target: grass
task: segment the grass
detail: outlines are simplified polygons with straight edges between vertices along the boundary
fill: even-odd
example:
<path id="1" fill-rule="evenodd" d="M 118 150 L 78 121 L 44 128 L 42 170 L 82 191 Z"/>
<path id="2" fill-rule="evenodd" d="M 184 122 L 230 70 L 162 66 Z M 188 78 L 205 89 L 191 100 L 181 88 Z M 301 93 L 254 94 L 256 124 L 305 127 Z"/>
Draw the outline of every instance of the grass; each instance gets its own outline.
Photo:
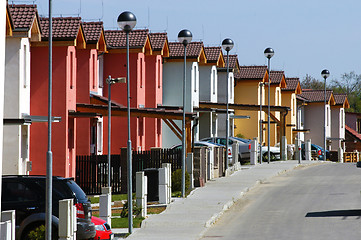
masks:
<path id="1" fill-rule="evenodd" d="M 112 218 L 111 222 L 112 228 L 128 228 L 128 218 Z M 140 228 L 141 224 L 141 222 L 145 219 L 143 218 L 133 218 L 133 227 L 136 228 Z"/>
<path id="2" fill-rule="evenodd" d="M 115 194 L 117 195 L 112 195 L 112 202 L 117 201 L 127 200 L 127 194 Z M 93 196 L 89 198 L 92 204 L 95 203 L 99 203 L 99 196 Z M 135 193 L 133 193 L 133 199 L 135 199 Z"/>

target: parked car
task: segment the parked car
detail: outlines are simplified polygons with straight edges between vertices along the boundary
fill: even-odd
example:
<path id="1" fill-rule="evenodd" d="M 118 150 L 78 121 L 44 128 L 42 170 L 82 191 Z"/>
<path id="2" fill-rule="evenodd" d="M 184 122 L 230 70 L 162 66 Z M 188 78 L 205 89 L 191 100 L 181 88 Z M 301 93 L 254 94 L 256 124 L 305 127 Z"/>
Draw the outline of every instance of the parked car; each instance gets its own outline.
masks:
<path id="1" fill-rule="evenodd" d="M 28 234 L 40 226 L 45 224 L 45 213 L 46 203 L 45 199 L 46 193 L 46 176 L 14 175 L 4 175 L 2 178 L 2 211 L 7 210 L 15 210 L 16 238 L 22 240 L 28 239 Z M 53 177 L 52 200 L 52 231 L 53 239 L 58 239 L 59 213 L 59 200 L 68 199 L 73 199 L 77 210 L 77 239 L 91 239 L 96 235 L 95 225 L 91 221 L 92 214 L 91 209 L 91 205 L 85 193 L 71 178 Z"/>
<path id="2" fill-rule="evenodd" d="M 103 240 L 107 239 L 107 240 L 115 238 L 111 230 L 111 228 L 109 224 L 107 222 L 100 218 L 92 216 L 91 220 L 95 225 L 96 234 L 94 238 L 94 240 Z"/>
<path id="3" fill-rule="evenodd" d="M 280 148 L 275 146 L 274 147 L 270 146 L 270 161 L 279 160 L 281 159 Z M 268 146 L 262 146 L 263 161 L 267 161 L 268 155 Z M 259 148 L 258 146 L 257 152 L 259 153 Z"/>
<path id="4" fill-rule="evenodd" d="M 250 141 L 251 140 L 247 141 L 246 140 L 234 137 L 229 137 L 229 143 L 228 143 L 230 147 L 232 146 L 234 142 L 238 142 L 239 148 L 239 161 L 246 159 L 250 159 L 251 144 Z M 201 141 L 205 141 L 219 144 L 225 146 L 226 144 L 226 138 L 224 137 L 211 137 L 207 138 L 201 139 Z"/>
<path id="5" fill-rule="evenodd" d="M 318 157 L 318 160 L 324 160 L 323 154 L 324 152 L 323 148 L 321 146 L 314 144 L 311 143 L 311 150 L 312 152 L 316 152 Z M 301 149 L 302 159 L 305 159 L 305 145 L 303 142 L 301 145 Z M 326 159 L 330 159 L 330 154 L 328 150 L 326 150 Z"/>

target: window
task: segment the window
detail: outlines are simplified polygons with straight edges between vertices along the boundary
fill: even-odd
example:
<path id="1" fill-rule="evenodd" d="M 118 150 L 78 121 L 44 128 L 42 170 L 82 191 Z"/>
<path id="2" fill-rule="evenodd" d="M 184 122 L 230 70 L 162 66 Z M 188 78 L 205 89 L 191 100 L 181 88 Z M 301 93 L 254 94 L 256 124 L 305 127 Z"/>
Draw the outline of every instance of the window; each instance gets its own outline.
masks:
<path id="1" fill-rule="evenodd" d="M 357 119 L 357 132 L 360 133 L 361 133 L 361 119 Z"/>
<path id="2" fill-rule="evenodd" d="M 2 197 L 3 195 L 2 201 L 5 202 L 23 202 L 36 201 L 38 200 L 37 193 L 33 191 L 24 184 L 23 183 L 15 182 L 4 182 L 2 190 Z"/>
<path id="3" fill-rule="evenodd" d="M 92 56 L 93 69 L 92 67 L 93 73 L 93 89 L 95 89 L 97 85 L 97 56 L 98 55 L 94 54 Z"/>
<path id="4" fill-rule="evenodd" d="M 140 88 L 143 88 L 143 58 L 140 58 L 139 60 L 140 64 L 139 62 L 140 66 L 139 65 L 140 70 L 139 74 L 140 80 Z"/>
<path id="5" fill-rule="evenodd" d="M 213 96 L 215 94 L 216 84 L 216 71 L 214 68 L 212 71 L 212 79 L 213 87 L 212 85 L 213 91 Z"/>
<path id="6" fill-rule="evenodd" d="M 194 88 L 194 92 L 197 92 L 197 68 L 195 65 L 193 68 L 193 74 Z"/>
<path id="7" fill-rule="evenodd" d="M 158 82 L 158 88 L 161 88 L 161 61 L 159 58 L 158 61 L 157 67 L 159 68 L 157 68 L 158 72 L 158 76 L 157 74 L 158 80 L 157 78 Z"/>
<path id="8" fill-rule="evenodd" d="M 340 116 L 341 114 L 340 118 L 341 124 L 340 123 L 342 129 L 343 127 L 344 129 L 344 119 L 345 121 L 344 116 L 344 109 L 341 109 L 340 112 Z"/>
<path id="9" fill-rule="evenodd" d="M 329 123 L 329 108 L 327 104 L 326 109 L 326 126 L 327 126 L 331 125 Z"/>
<path id="10" fill-rule="evenodd" d="M 72 51 L 70 51 L 69 61 L 70 63 L 69 69 L 70 73 L 69 72 L 70 78 L 70 88 L 72 89 L 74 86 L 74 59 L 73 61 L 74 56 L 74 52 Z"/>

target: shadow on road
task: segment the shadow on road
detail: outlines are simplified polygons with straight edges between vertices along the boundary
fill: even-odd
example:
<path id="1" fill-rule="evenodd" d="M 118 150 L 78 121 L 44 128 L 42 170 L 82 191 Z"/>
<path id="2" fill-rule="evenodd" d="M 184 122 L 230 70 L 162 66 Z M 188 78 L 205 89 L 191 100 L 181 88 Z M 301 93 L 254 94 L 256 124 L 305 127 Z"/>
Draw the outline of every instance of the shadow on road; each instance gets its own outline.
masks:
<path id="1" fill-rule="evenodd" d="M 307 213 L 305 217 L 342 217 L 357 216 L 361 217 L 361 209 L 355 209 L 353 210 L 337 210 L 331 211 L 315 212 L 311 212 Z"/>

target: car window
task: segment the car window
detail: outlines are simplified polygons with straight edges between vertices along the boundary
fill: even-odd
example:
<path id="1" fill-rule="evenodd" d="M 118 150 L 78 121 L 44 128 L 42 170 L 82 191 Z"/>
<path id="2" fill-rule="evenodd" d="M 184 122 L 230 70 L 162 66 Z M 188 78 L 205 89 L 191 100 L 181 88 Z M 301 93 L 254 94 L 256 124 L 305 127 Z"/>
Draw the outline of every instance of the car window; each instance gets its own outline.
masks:
<path id="1" fill-rule="evenodd" d="M 14 202 L 20 202 L 37 201 L 38 197 L 36 193 L 26 186 L 25 184 L 17 182 L 5 182 L 3 183 L 2 192 L 2 201 L 5 202 L 9 202 L 7 201 Z"/>
<path id="2" fill-rule="evenodd" d="M 84 201 L 85 200 L 86 202 L 87 198 L 87 197 L 83 190 L 72 180 L 67 179 L 66 182 L 66 183 L 75 194 L 77 199 L 80 200 Z"/>

